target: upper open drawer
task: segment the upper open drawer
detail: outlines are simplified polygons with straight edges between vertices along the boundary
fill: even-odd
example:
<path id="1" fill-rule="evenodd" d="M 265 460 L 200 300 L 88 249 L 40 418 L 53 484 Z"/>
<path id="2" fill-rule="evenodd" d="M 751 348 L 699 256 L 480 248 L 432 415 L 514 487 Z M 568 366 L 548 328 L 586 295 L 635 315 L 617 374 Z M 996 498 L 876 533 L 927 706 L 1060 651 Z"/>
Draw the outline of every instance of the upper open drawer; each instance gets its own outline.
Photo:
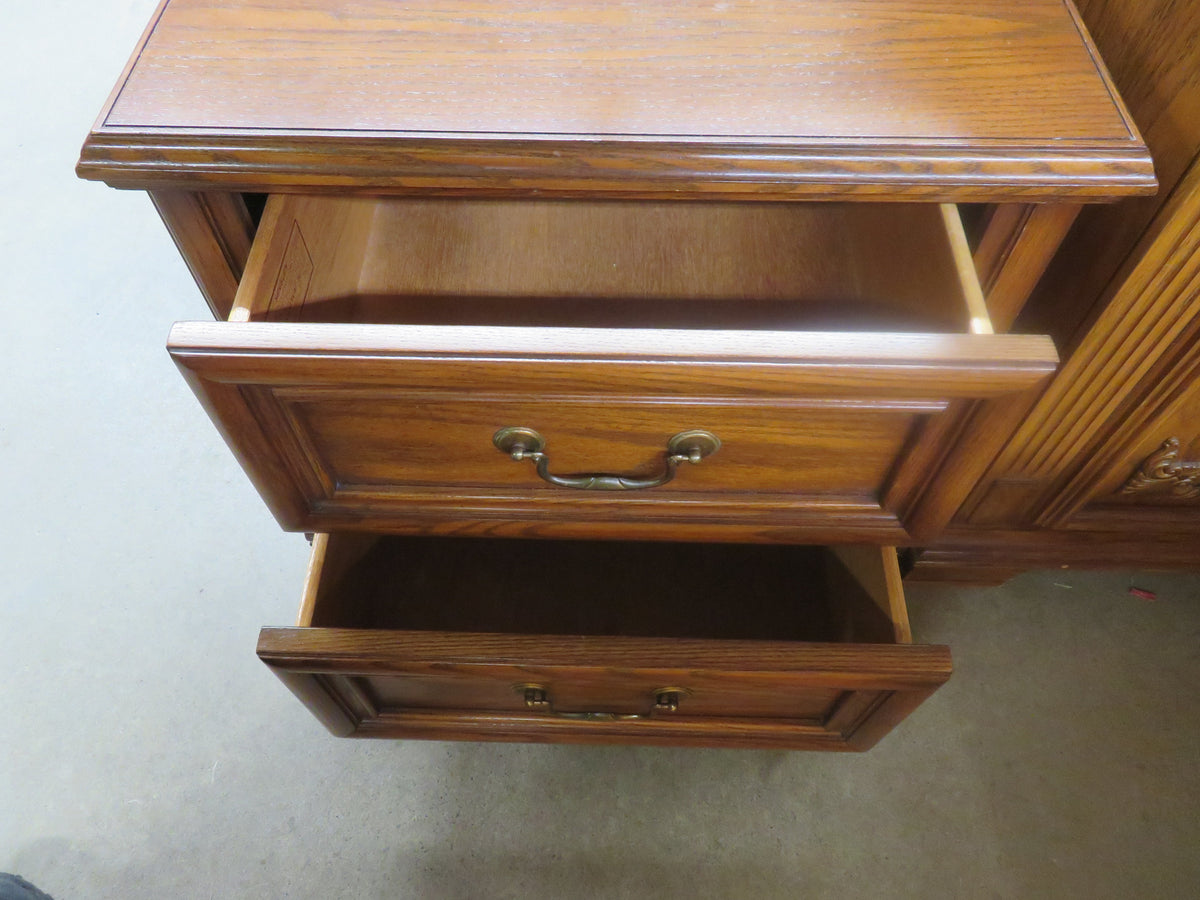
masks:
<path id="1" fill-rule="evenodd" d="M 992 335 L 955 209 L 933 205 L 741 204 L 413 201 L 276 196 L 269 201 L 230 322 L 176 325 L 169 348 L 284 526 L 300 530 L 424 531 L 450 527 L 575 535 L 901 542 L 929 489 L 927 470 L 954 429 L 931 426 L 939 416 L 962 414 L 961 401 L 1025 389 L 1053 371 L 1056 353 L 1045 337 Z M 692 430 L 715 434 L 717 451 L 699 465 L 670 460 L 669 439 Z M 517 462 L 498 452 L 493 439 L 506 427 L 541 435 L 546 465 L 531 444 Z"/>
<path id="2" fill-rule="evenodd" d="M 561 201 L 464 201 L 276 196 L 271 198 L 230 320 L 455 326 L 798 331 L 989 333 L 991 328 L 955 207 L 932 204 L 820 204 Z M 655 348 L 685 353 L 698 335 L 654 335 Z"/>

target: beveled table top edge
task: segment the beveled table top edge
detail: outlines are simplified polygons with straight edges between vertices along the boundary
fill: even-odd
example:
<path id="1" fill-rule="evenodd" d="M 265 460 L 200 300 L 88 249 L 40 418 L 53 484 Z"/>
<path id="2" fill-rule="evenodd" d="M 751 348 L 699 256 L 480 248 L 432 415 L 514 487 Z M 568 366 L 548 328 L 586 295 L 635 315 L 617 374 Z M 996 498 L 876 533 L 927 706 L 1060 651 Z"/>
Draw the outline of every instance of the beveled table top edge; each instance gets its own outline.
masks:
<path id="1" fill-rule="evenodd" d="M 414 133 L 114 128 L 99 126 L 85 141 L 77 170 L 79 176 L 126 188 L 297 191 L 333 190 L 407 194 L 674 197 L 752 196 L 761 199 L 880 199 L 880 195 L 960 202 L 993 202 L 1005 200 L 1100 201 L 1153 193 L 1157 187 L 1150 155 L 1140 139 L 1066 142 L 1010 141 L 975 142 L 967 147 L 953 140 L 750 138 L 714 141 L 666 136 L 435 134 Z"/>

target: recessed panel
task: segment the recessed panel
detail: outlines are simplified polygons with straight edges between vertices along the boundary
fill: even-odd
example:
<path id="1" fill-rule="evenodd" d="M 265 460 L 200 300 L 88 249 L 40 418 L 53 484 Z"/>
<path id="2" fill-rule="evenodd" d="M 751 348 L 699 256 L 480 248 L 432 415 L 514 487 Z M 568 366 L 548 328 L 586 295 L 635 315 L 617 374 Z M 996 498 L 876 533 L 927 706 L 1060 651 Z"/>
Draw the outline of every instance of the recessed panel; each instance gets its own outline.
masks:
<path id="1" fill-rule="evenodd" d="M 665 470 L 668 439 L 680 432 L 703 428 L 721 439 L 720 449 L 696 464 L 680 463 L 673 481 L 652 489 L 655 493 L 718 492 L 786 492 L 800 494 L 863 495 L 879 489 L 912 427 L 915 414 L 911 408 L 848 406 L 742 406 L 618 401 L 534 400 L 523 399 L 351 394 L 346 399 L 333 392 L 318 400 L 295 401 L 287 405 L 329 479 L 340 490 L 386 489 L 390 486 L 469 486 L 511 493 L 570 490 L 541 480 L 530 461 L 515 461 L 492 445 L 494 433 L 505 426 L 524 426 L 543 435 L 551 474 L 607 473 L 649 480 Z"/>

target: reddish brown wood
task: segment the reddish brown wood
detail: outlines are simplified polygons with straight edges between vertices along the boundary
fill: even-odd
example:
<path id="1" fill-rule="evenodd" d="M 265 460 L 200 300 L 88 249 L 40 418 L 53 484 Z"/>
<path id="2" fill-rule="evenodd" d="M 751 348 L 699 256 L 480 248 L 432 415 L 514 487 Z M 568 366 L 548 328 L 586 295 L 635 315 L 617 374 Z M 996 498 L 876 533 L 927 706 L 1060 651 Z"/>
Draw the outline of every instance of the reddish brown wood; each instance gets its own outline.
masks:
<path id="1" fill-rule="evenodd" d="M 1037 284 L 1082 207 L 1072 204 L 1032 205 L 1010 204 L 1002 208 L 992 220 L 975 254 L 975 264 L 986 299 L 990 319 L 996 331 L 1006 333 L 1017 319 L 1030 293 Z"/>
<path id="2" fill-rule="evenodd" d="M 995 395 L 1035 383 L 1054 367 L 1052 351 L 1042 340 L 1021 336 L 928 336 L 696 332 L 266 324 L 176 325 L 170 341 L 171 353 L 222 427 L 225 435 L 285 527 L 304 531 L 357 526 L 407 530 L 437 518 L 542 522 L 658 522 L 668 533 L 672 522 L 797 527 L 831 501 L 856 504 L 871 515 L 880 511 L 877 493 L 916 418 L 938 409 L 955 396 Z M 535 428 L 549 438 L 559 472 L 610 471 L 645 475 L 661 466 L 666 440 L 678 431 L 705 427 L 726 442 L 721 451 L 660 490 L 621 493 L 572 491 L 543 484 L 526 464 L 516 464 L 490 445 L 495 430 L 512 424 Z"/>
<path id="3" fill-rule="evenodd" d="M 918 427 L 957 398 L 994 396 L 1033 385 L 1053 368 L 1053 351 L 1042 339 L 988 334 L 845 333 L 830 326 L 954 331 L 989 328 L 953 208 L 819 205 L 425 202 L 276 196 L 267 207 L 230 325 L 180 325 L 171 337 L 171 351 L 213 412 L 240 410 L 223 422 L 224 432 L 285 526 L 305 531 L 365 528 L 404 532 L 518 523 L 552 534 L 556 526 L 626 522 L 637 536 L 670 537 L 672 526 L 727 528 L 726 539 L 744 537 L 747 526 L 793 540 L 808 526 L 849 541 L 874 528 L 880 512 L 919 522 L 927 534 L 943 524 L 970 488 L 973 469 L 935 482 L 919 476 L 944 456 L 955 429 Z M 596 472 L 646 479 L 663 471 L 666 442 L 675 433 L 703 427 L 725 442 L 720 454 L 653 491 L 617 494 L 550 487 L 491 447 L 492 434 L 506 426 L 532 427 L 547 438 L 555 473 Z M 979 432 L 972 463 L 996 448 L 1003 435 Z M 779 305 L 761 330 L 746 330 L 768 300 Z M 832 501 L 842 504 L 838 523 L 822 516 Z M 893 505 L 887 480 L 908 485 Z M 608 327 L 548 327 L 555 319 Z M 894 520 L 873 539 L 896 541 Z"/>
<path id="4" fill-rule="evenodd" d="M 558 538 L 898 542 L 936 533 L 961 505 L 1055 363 L 1048 340 L 987 332 L 1008 327 L 1080 202 L 1148 194 L 1155 184 L 1148 154 L 1069 2 L 1057 0 L 873 0 L 706 3 L 438 0 L 420 6 L 376 0 L 262 0 L 248 7 L 209 0 L 166 0 L 81 153 L 80 175 L 149 190 L 222 324 L 177 327 L 171 351 L 284 527 Z M 862 749 L 876 741 L 950 674 L 946 649 L 889 645 L 906 634 L 896 575 L 799 577 L 838 595 L 852 634 L 766 631 L 757 642 L 726 633 L 546 635 L 528 622 L 499 639 L 465 623 L 438 631 L 377 615 L 358 619 L 337 570 L 359 571 L 378 549 L 359 537 L 351 553 L 319 543 L 304 615 L 315 627 L 264 631 L 260 651 L 331 731 L 356 735 Z M 547 435 L 555 472 L 654 473 L 666 438 L 682 428 L 709 428 L 726 441 L 720 452 L 654 492 L 601 496 L 554 489 L 489 445 L 498 426 L 527 425 Z M 559 711 L 641 712 L 657 688 L 690 680 L 690 713 L 601 722 L 552 719 L 526 711 L 511 684 L 534 674 L 552 680 Z M 891 201 L 1048 202 L 996 215 L 976 254 L 994 321 L 988 319 L 959 224 L 931 207 L 887 208 Z M 425 602 L 487 622 L 498 595 L 470 586 L 467 565 Z M 275 194 L 252 248 L 250 219 L 236 191 Z M 874 204 L 666 204 L 658 200 L 873 200 Z M 593 597 L 589 608 L 628 624 L 639 618 L 617 600 Z M 411 203 L 346 200 L 341 194 L 420 195 Z M 800 614 L 821 599 L 780 591 Z M 660 594 L 663 565 L 641 568 Z M 689 606 L 658 620 L 685 623 Z M 621 579 L 594 576 L 591 590 Z"/>
<path id="5" fill-rule="evenodd" d="M 1079 517 L 1077 530 L 1023 530 L 952 528 L 947 530 L 933 546 L 923 551 L 905 581 L 940 581 L 968 584 L 999 584 L 1021 572 L 1034 569 L 1131 569 L 1148 570 L 1195 569 L 1200 555 L 1200 536 L 1195 532 L 1169 532 L 1164 526 L 1169 520 L 1139 520 L 1137 514 L 1126 511 L 1122 518 L 1105 515 L 1101 521 L 1088 521 L 1087 517 Z"/>
<path id="6" fill-rule="evenodd" d="M 452 0 L 414 6 L 375 0 L 325 0 L 321 6 L 266 0 L 241 13 L 215 0 L 171 0 L 141 47 L 121 89 L 84 147 L 79 173 L 117 185 L 289 190 L 368 188 L 376 191 L 636 194 L 671 197 L 724 192 L 745 196 L 905 196 L 929 199 L 1110 198 L 1154 189 L 1150 161 L 1067 4 L 1053 0 L 980 0 L 967 9 L 952 0 L 856 0 L 833 7 L 817 2 L 626 4 L 557 0 L 549 5 Z"/>
<path id="7" fill-rule="evenodd" d="M 310 615 L 299 617 L 301 626 L 517 634 L 618 636 L 823 642 L 838 641 L 891 644 L 911 642 L 901 584 L 886 573 L 897 566 L 892 548 L 682 544 L 617 541 L 558 541 L 371 536 L 364 551 L 362 536 L 339 533 L 314 540 L 307 594 L 313 597 Z"/>
<path id="8" fill-rule="evenodd" d="M 347 690 L 335 680 L 303 672 L 295 672 L 273 666 L 274 672 L 288 689 L 313 713 L 314 717 L 334 735 L 340 737 L 348 737 L 354 734 L 358 724 L 355 712 L 346 699 Z"/>
<path id="9" fill-rule="evenodd" d="M 275 195 L 266 206 L 255 252 L 238 298 L 249 319 L 267 321 L 637 327 L 839 329 L 964 332 L 971 326 L 974 271 L 960 272 L 947 222 L 936 204 L 801 204 L 574 201 L 410 200 Z"/>
<path id="10" fill-rule="evenodd" d="M 957 416 L 944 419 L 953 426 L 962 423 L 949 434 L 937 430 L 938 446 L 947 448 L 937 461 L 924 469 L 927 500 L 918 507 L 906 507 L 904 522 L 911 534 L 928 539 L 937 535 L 956 516 L 987 471 L 1004 443 L 1027 417 L 1030 410 L 1042 393 L 1047 379 L 1042 379 L 1025 390 L 1013 392 L 1003 397 L 970 405 L 956 410 Z M 934 419 L 931 428 L 938 429 L 939 421 Z"/>
<path id="11" fill-rule="evenodd" d="M 664 743 L 705 746 L 772 746 L 820 749 L 867 749 L 950 675 L 947 648 L 889 644 L 824 643 L 843 630 L 850 642 L 858 632 L 892 635 L 854 617 L 884 614 L 842 564 L 813 548 L 747 546 L 719 548 L 494 541 L 382 539 L 336 585 L 314 568 L 309 581 L 318 585 L 311 628 L 263 629 L 258 654 L 340 735 L 349 717 L 355 735 L 465 739 Z M 849 561 L 868 585 L 889 584 L 887 607 L 906 615 L 898 582 L 884 577 L 880 550 L 872 559 L 856 553 Z M 548 696 L 544 710 L 528 710 L 520 685 L 537 684 Z M 680 688 L 677 711 L 654 709 L 656 689 Z M 486 624 L 504 634 L 445 630 L 457 622 Z M 734 635 L 772 635 L 774 640 L 729 639 Z M 582 713 L 613 714 L 581 720 L 562 716 Z M 730 589 L 739 595 L 736 611 L 729 605 Z"/>
<path id="12" fill-rule="evenodd" d="M 219 192 L 197 192 L 166 188 L 152 191 L 150 196 L 215 317 L 222 320 L 228 317 L 248 258 L 255 231 L 255 227 L 240 194 Z"/>
<path id="13" fill-rule="evenodd" d="M 1164 190 L 1160 197 L 1085 211 L 1030 304 L 1021 326 L 1057 335 L 1068 357 L 1061 373 L 1010 442 L 959 518 L 961 525 L 939 539 L 917 566 L 917 575 L 993 580 L 1024 568 L 1057 566 L 1196 569 L 1200 554 L 1195 502 L 1160 489 L 1124 494 L 1122 488 L 1150 455 L 1172 436 L 1195 454 L 1198 373 L 1197 256 L 1200 209 L 1200 83 L 1196 78 L 1200 6 L 1168 0 L 1086 0 L 1082 10 L 1154 152 Z"/>
<path id="14" fill-rule="evenodd" d="M 1088 206 L 1037 291 L 1022 324 L 1026 330 L 1052 334 L 1066 351 L 1083 338 L 1108 287 L 1200 151 L 1200 79 L 1196 78 L 1200 27 L 1200 5 L 1178 0 L 1078 0 L 1081 13 L 1151 151 L 1161 189 L 1156 196 L 1127 200 L 1118 204 Z"/>
<path id="15" fill-rule="evenodd" d="M 957 535 L 953 546 L 938 542 L 934 550 L 951 554 L 964 572 L 973 558 L 981 567 L 993 565 L 981 546 L 990 537 L 1002 548 L 1017 528 L 1034 528 L 1064 563 L 1087 565 L 1096 558 L 1086 545 L 1052 536 L 1062 530 L 1125 536 L 1123 543 L 1105 540 L 1105 565 L 1194 567 L 1200 554 L 1160 550 L 1196 533 L 1194 510 L 1185 502 L 1151 492 L 1123 496 L 1120 490 L 1142 461 L 1170 437 L 1177 436 L 1186 444 L 1195 439 L 1195 386 L 1200 363 L 1196 309 L 1200 208 L 1200 82 L 1196 78 L 1200 11 L 1195 4 L 1090 0 L 1082 8 L 1155 154 L 1165 191 L 1157 198 L 1101 209 L 1087 208 L 1030 302 L 1020 327 L 1056 334 L 1067 358 L 1061 371 L 1012 437 L 956 519 L 980 532 L 968 546 Z M 1042 555 L 1039 565 L 1054 563 Z"/>
<path id="16" fill-rule="evenodd" d="M 1037 509 L 1039 525 L 1058 526 L 1065 524 L 1091 500 L 1101 499 L 1119 489 L 1136 463 L 1162 441 L 1179 432 L 1189 441 L 1197 435 L 1194 413 L 1198 407 L 1195 389 L 1200 372 L 1200 317 L 1196 313 L 1200 289 L 1200 159 L 1183 179 L 1137 250 L 1136 261 L 1116 286 L 1108 308 L 1099 316 L 1072 362 L 1072 370 L 1118 381 L 1114 384 L 1099 384 L 1082 395 L 1090 402 L 1085 414 L 1067 405 L 1079 403 L 1080 391 L 1056 390 L 1053 398 L 1060 404 L 1054 414 L 1076 413 L 1072 428 L 1058 430 L 1055 454 L 1087 440 L 1088 454 L 1078 454 L 1057 472 L 1069 472 L 1070 478 L 1057 477 Z"/>

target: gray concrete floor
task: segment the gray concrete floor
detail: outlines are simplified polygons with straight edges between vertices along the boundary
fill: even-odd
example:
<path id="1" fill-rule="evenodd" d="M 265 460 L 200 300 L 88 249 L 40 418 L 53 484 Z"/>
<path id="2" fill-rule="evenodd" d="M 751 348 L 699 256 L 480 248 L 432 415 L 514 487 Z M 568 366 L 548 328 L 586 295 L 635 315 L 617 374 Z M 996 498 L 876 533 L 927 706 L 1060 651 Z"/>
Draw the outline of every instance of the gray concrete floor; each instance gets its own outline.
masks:
<path id="1" fill-rule="evenodd" d="M 1031 573 L 997 589 L 911 588 L 917 636 L 953 646 L 958 670 L 952 682 L 873 752 L 862 757 L 790 753 L 338 741 L 327 735 L 254 657 L 258 626 L 292 622 L 307 550 L 302 538 L 280 533 L 162 350 L 169 323 L 207 312 L 146 197 L 73 179 L 77 148 L 151 12 L 152 0 L 49 0 L 6 7 L 0 145 L 0 285 L 6 313 L 0 423 L 0 869 L 20 873 L 58 898 L 881 897 L 1197 897 L 1200 889 L 1200 576 Z M 1154 604 L 1127 595 L 1130 581 L 1160 592 Z"/>

